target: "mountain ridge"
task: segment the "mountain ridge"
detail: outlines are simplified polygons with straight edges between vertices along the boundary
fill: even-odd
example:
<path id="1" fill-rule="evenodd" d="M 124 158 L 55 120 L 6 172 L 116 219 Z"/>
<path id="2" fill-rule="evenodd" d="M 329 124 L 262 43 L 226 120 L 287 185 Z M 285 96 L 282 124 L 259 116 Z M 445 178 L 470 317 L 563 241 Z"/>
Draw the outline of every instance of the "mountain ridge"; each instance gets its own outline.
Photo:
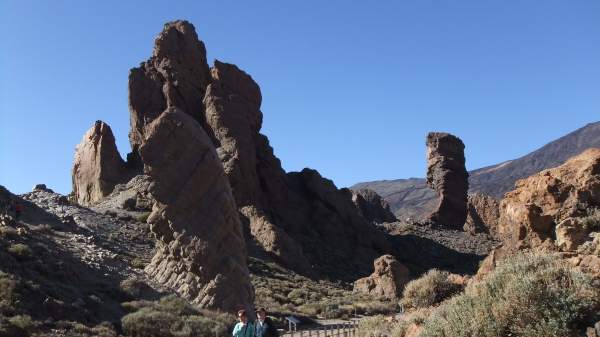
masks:
<path id="1" fill-rule="evenodd" d="M 489 195 L 495 198 L 501 198 L 503 194 L 512 189 L 516 180 L 524 178 L 545 169 L 557 166 L 563 163 L 569 158 L 582 152 L 586 149 L 592 147 L 600 147 L 600 121 L 589 123 L 561 137 L 549 142 L 536 150 L 517 158 L 469 171 L 469 193 L 481 193 Z M 393 212 L 400 218 L 421 218 L 434 208 L 437 198 L 437 194 L 426 186 L 425 178 L 411 178 L 405 179 L 392 179 L 355 183 L 350 189 L 368 188 L 373 190 L 382 196 L 389 204 Z"/>

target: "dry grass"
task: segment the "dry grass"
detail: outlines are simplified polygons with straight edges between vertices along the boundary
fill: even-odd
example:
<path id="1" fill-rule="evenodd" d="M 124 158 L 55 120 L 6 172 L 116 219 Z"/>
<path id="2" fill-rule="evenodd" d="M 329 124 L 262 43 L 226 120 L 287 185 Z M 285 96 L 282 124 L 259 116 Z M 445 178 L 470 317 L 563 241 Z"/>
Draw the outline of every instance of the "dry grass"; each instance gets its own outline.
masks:
<path id="1" fill-rule="evenodd" d="M 440 271 L 436 269 L 432 269 L 418 279 L 412 281 L 407 284 L 403 292 L 403 297 L 400 302 L 401 306 L 406 310 L 410 310 L 428 307 L 434 305 L 441 303 L 442 301 L 463 290 L 462 286 L 453 283 L 449 281 L 448 277 L 450 274 L 445 271 Z"/>
<path id="2" fill-rule="evenodd" d="M 463 336 L 478 337 L 499 336 L 544 337 L 560 337 L 576 335 L 583 322 L 600 309 L 600 289 L 589 276 L 570 268 L 557 257 L 523 254 L 511 258 L 502 264 L 483 281 L 468 287 L 464 294 L 454 297 L 442 305 L 425 321 L 421 337 Z"/>

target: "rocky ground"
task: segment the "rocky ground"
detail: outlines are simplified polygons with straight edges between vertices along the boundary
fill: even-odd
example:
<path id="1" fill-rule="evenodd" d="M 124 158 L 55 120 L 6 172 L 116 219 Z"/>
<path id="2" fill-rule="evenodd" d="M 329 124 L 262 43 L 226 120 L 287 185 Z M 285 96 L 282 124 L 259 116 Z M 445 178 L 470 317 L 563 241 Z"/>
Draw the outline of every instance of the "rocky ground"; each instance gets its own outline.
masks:
<path id="1" fill-rule="evenodd" d="M 62 336 L 68 333 L 75 323 L 92 326 L 106 322 L 117 324 L 125 312 L 120 303 L 136 299 L 157 299 L 161 294 L 161 289 L 146 277 L 142 269 L 152 255 L 154 244 L 146 224 L 129 217 L 118 218 L 109 214 L 105 215 L 86 208 L 70 204 L 66 197 L 43 188 L 38 188 L 17 198 L 24 206 L 23 215 L 15 222 L 6 216 L 0 230 L 0 292 L 3 298 L 0 302 L 1 322 L 10 317 L 26 317 L 31 320 L 26 330 L 42 331 L 48 336 Z M 18 332 L 5 328 L 10 325 L 0 324 L 0 336 L 18 336 Z"/>
<path id="2" fill-rule="evenodd" d="M 390 235 L 395 247 L 399 250 L 397 254 L 399 260 L 410 268 L 412 273 L 417 276 L 433 268 L 449 271 L 458 274 L 473 274 L 477 271 L 479 264 L 500 242 L 485 233 L 470 234 L 464 231 L 432 226 L 426 223 L 412 222 L 395 222 L 378 225 Z"/>

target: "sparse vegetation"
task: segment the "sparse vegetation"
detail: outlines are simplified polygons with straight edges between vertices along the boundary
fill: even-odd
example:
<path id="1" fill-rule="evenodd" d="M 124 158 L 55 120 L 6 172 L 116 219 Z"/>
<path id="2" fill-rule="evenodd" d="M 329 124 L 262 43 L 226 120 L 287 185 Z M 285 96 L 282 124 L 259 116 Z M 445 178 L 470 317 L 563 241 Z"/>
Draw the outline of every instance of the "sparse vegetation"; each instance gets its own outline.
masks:
<path id="1" fill-rule="evenodd" d="M 482 282 L 468 287 L 464 293 L 451 299 L 438 308 L 424 323 L 421 337 L 456 336 L 519 336 L 523 337 L 554 336 L 558 337 L 575 335 L 580 323 L 586 319 L 586 315 L 597 312 L 600 307 L 600 289 L 590 277 L 566 265 L 558 257 L 527 254 L 520 254 L 503 263 Z"/>
<path id="2" fill-rule="evenodd" d="M 34 254 L 33 253 L 29 246 L 26 245 L 21 243 L 16 243 L 18 244 L 13 244 L 8 248 L 8 252 L 21 259 L 26 259 L 32 256 Z"/>
<path id="3" fill-rule="evenodd" d="M 440 271 L 436 269 L 432 269 L 425 274 L 420 278 L 412 281 L 407 284 L 403 292 L 403 297 L 400 302 L 401 306 L 406 310 L 422 308 L 428 307 L 439 303 L 462 290 L 462 286 L 453 283 L 448 279 L 449 273 L 445 271 Z"/>
<path id="4" fill-rule="evenodd" d="M 123 307 L 136 310 L 122 318 L 122 325 L 123 329 L 128 336 L 135 337 L 182 337 L 205 336 L 227 336 L 229 332 L 229 325 L 235 321 L 233 317 L 229 315 L 196 310 L 186 301 L 172 295 L 163 298 L 157 302 L 141 301 L 125 303 Z"/>
<path id="5" fill-rule="evenodd" d="M 146 265 L 146 262 L 143 260 L 139 258 L 133 258 L 130 263 L 132 267 L 140 269 L 144 269 Z"/>
<path id="6" fill-rule="evenodd" d="M 588 215 L 585 217 L 581 218 L 581 223 L 584 229 L 588 230 L 589 231 L 600 231 L 600 209 L 596 208 L 592 208 L 588 210 Z"/>
<path id="7" fill-rule="evenodd" d="M 272 263 L 250 258 L 249 264 L 252 272 L 252 282 L 255 288 L 257 306 L 265 306 L 273 314 L 280 317 L 292 314 L 303 316 L 330 318 L 347 318 L 357 314 L 375 315 L 394 313 L 397 309 L 397 304 L 388 300 L 373 298 L 369 296 L 352 292 L 351 286 L 327 281 L 315 281 L 292 272 Z"/>
<path id="8" fill-rule="evenodd" d="M 142 222 L 146 222 L 150 214 L 150 212 L 144 212 L 136 217 L 137 221 Z"/>

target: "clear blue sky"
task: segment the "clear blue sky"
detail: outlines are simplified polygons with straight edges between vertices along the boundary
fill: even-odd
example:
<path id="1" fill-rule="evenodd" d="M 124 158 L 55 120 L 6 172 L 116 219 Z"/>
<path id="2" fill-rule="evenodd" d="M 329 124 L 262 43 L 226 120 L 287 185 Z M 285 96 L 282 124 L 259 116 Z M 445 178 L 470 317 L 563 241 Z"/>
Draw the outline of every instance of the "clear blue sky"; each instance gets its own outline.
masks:
<path id="1" fill-rule="evenodd" d="M 425 175 L 425 135 L 429 130 L 449 131 L 461 137 L 466 144 L 467 168 L 471 169 L 518 157 L 589 122 L 600 120 L 600 1 L 480 1 L 169 1 L 47 1 L 1 0 L 0 5 L 1 50 L 0 59 L 0 183 L 15 192 L 26 192 L 36 183 L 44 183 L 62 193 L 71 192 L 70 173 L 75 146 L 97 118 L 112 125 L 121 154 L 128 153 L 127 71 L 150 56 L 154 38 L 167 20 L 184 19 L 191 21 L 207 48 L 209 58 L 234 63 L 252 75 L 263 91 L 264 131 L 287 171 L 313 167 L 342 187 L 361 181 Z"/>

